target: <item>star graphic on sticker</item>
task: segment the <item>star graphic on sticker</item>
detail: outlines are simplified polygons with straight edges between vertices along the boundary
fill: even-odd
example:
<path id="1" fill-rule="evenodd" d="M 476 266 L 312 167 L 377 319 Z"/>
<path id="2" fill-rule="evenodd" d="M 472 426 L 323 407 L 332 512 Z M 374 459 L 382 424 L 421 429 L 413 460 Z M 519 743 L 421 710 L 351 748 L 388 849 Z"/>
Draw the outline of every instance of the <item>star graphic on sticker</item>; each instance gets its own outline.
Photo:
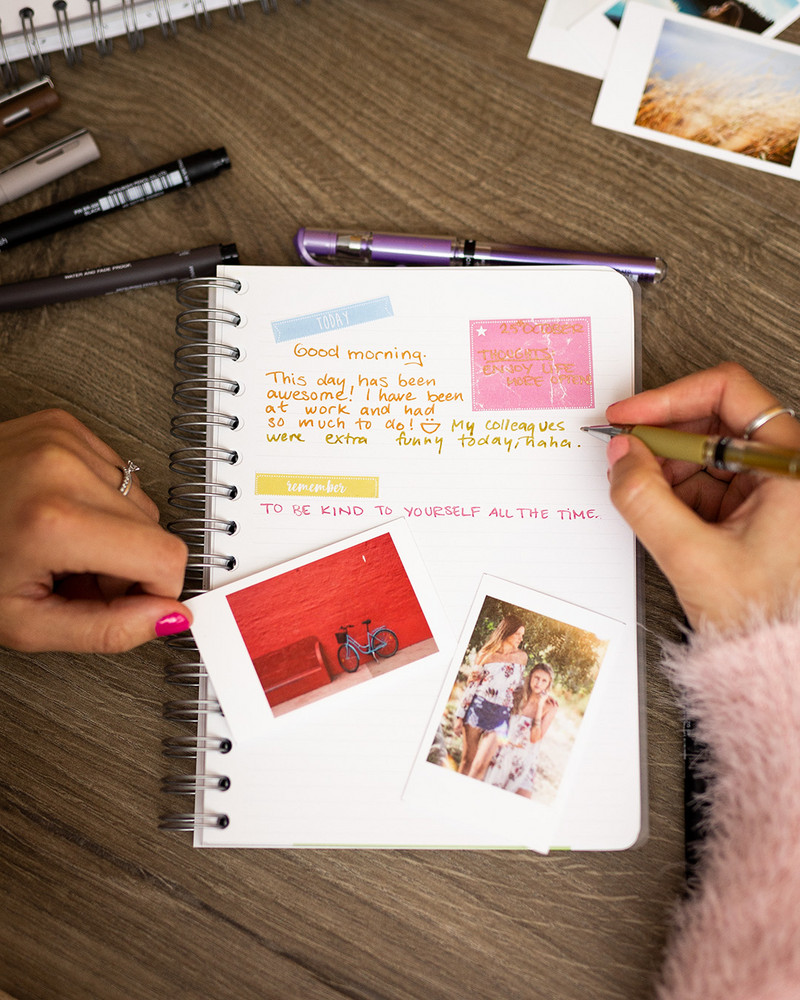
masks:
<path id="1" fill-rule="evenodd" d="M 486 328 L 484 326 L 480 326 L 476 331 L 479 336 L 484 336 L 487 332 Z"/>

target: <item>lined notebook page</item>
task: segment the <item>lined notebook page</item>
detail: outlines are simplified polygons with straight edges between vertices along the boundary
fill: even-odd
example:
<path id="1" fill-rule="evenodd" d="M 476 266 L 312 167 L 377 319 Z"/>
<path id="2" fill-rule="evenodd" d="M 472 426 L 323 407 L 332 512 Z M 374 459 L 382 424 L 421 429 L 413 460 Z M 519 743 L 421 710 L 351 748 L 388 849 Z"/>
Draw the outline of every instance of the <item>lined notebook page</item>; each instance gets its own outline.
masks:
<path id="1" fill-rule="evenodd" d="M 240 417 L 240 429 L 216 433 L 214 444 L 237 451 L 238 464 L 214 467 L 213 476 L 238 488 L 237 500 L 216 502 L 210 515 L 236 521 L 239 531 L 212 541 L 214 550 L 236 558 L 236 570 L 215 572 L 208 583 L 218 586 L 404 515 L 456 636 L 485 573 L 597 611 L 624 623 L 624 652 L 605 686 L 609 725 L 593 726 L 592 739 L 554 844 L 575 849 L 622 849 L 637 841 L 642 821 L 635 541 L 609 502 L 603 446 L 578 430 L 584 424 L 602 422 L 606 405 L 635 391 L 636 291 L 619 273 L 601 268 L 220 268 L 220 273 L 242 282 L 241 292 L 218 292 L 216 305 L 241 315 L 239 327 L 220 329 L 219 338 L 241 349 L 241 359 L 216 362 L 213 374 L 238 382 L 242 392 L 211 399 L 211 407 Z M 411 671 L 394 678 L 389 712 L 381 712 L 368 691 L 344 727 L 331 700 L 283 719 L 262 741 L 205 757 L 202 769 L 231 776 L 230 791 L 205 793 L 204 809 L 230 815 L 227 830 L 199 830 L 195 842 L 204 846 L 292 844 L 487 845 L 487 839 L 441 817 L 414 814 L 398 800 L 441 684 L 441 671 Z M 212 716 L 204 724 L 209 735 L 228 735 L 224 719 Z"/>

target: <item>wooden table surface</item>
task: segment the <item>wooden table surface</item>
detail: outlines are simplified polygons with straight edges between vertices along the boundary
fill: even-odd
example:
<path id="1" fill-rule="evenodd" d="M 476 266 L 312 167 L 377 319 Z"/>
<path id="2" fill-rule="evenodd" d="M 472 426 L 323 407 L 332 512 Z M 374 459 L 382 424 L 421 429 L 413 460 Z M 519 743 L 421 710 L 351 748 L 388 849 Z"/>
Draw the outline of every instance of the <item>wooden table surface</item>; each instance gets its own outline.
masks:
<path id="1" fill-rule="evenodd" d="M 181 22 L 177 40 L 149 31 L 143 51 L 129 54 L 122 39 L 105 61 L 88 48 L 78 70 L 52 58 L 61 108 L 1 140 L 3 164 L 83 126 L 94 132 L 102 159 L 0 211 L 0 220 L 210 146 L 226 146 L 234 169 L 214 180 L 22 247 L 2 257 L 1 281 L 58 273 L 218 242 L 236 241 L 244 264 L 296 264 L 291 238 L 299 226 L 471 235 L 497 241 L 661 255 L 669 261 L 668 281 L 643 293 L 643 376 L 647 387 L 732 357 L 743 362 L 788 402 L 798 401 L 794 363 L 800 244 L 797 186 L 789 180 L 599 129 L 589 124 L 599 82 L 526 59 L 541 0 L 318 0 L 300 6 L 282 0 L 279 13 L 266 16 L 252 3 L 242 24 L 217 11 L 210 32 Z M 161 739 L 181 726 L 161 718 L 161 703 L 176 694 L 162 676 L 172 653 L 158 640 L 120 657 L 1 652 L 0 987 L 17 1000 L 150 1000 L 154 998 L 353 1000 L 500 998 L 636 998 L 648 996 L 683 873 L 682 769 L 678 714 L 658 667 L 660 642 L 678 636 L 678 606 L 656 568 L 647 565 L 649 839 L 642 848 L 615 854 L 538 855 L 510 852 L 194 850 L 187 835 L 159 831 L 158 815 L 187 805 L 161 795 Z M 170 286 L 5 314 L 0 321 L 0 419 L 55 405 L 71 410 L 124 455 L 136 456 L 143 484 L 167 518 L 175 293 Z"/>

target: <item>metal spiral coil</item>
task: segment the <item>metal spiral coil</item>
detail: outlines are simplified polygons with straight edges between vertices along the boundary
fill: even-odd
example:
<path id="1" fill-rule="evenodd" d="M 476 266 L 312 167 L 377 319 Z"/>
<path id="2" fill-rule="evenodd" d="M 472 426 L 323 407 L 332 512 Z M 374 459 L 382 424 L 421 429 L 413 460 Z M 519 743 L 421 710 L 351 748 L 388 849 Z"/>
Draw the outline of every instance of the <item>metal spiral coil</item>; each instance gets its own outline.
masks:
<path id="1" fill-rule="evenodd" d="M 225 814 L 174 814 L 161 817 L 159 824 L 159 829 L 181 832 L 193 832 L 199 828 L 214 828 L 225 829 L 229 824 L 229 817 Z"/>
<path id="2" fill-rule="evenodd" d="M 74 44 L 66 0 L 55 0 L 53 7 L 56 13 L 57 24 L 61 41 L 62 50 L 68 66 L 74 66 L 82 61 L 82 50 Z M 124 4 L 129 0 L 123 0 Z"/>
<path id="3" fill-rule="evenodd" d="M 169 663 L 164 668 L 165 681 L 175 685 L 196 687 L 206 678 L 206 672 L 202 660 L 197 660 Z"/>
<path id="4" fill-rule="evenodd" d="M 29 7 L 24 7 L 19 12 L 23 35 L 27 51 L 36 72 L 40 77 L 47 75 L 50 71 L 50 58 L 42 52 L 34 22 L 34 10 Z"/>
<path id="5" fill-rule="evenodd" d="M 184 518 L 168 523 L 168 530 L 183 537 L 188 543 L 202 544 L 209 535 L 215 533 L 230 535 L 235 534 L 238 530 L 238 524 L 234 521 L 230 521 L 223 518 L 211 517 L 197 517 L 195 518 Z"/>
<path id="6" fill-rule="evenodd" d="M 179 405 L 184 405 L 191 409 L 195 409 L 203 404 L 210 390 L 227 393 L 234 396 L 240 392 L 240 385 L 236 380 L 221 378 L 197 378 L 183 380 L 175 385 L 172 397 L 174 402 Z"/>
<path id="7" fill-rule="evenodd" d="M 201 716 L 213 714 L 222 714 L 219 702 L 215 699 L 181 699 L 168 701 L 163 704 L 163 718 L 181 721 L 197 722 Z"/>
<path id="8" fill-rule="evenodd" d="M 16 87 L 19 83 L 19 74 L 15 64 L 12 63 L 9 57 L 4 35 L 2 31 L 2 26 L 0 23 L 0 70 L 2 73 L 2 81 L 5 87 L 9 89 Z"/>
<path id="9" fill-rule="evenodd" d="M 192 0 L 193 13 L 195 25 L 199 29 L 205 27 L 207 28 L 211 26 L 211 17 L 203 0 Z"/>
<path id="10" fill-rule="evenodd" d="M 144 43 L 144 35 L 142 30 L 138 26 L 136 15 L 136 8 L 134 0 L 122 0 L 122 11 L 126 34 L 130 50 L 133 52 L 141 48 Z"/>
<path id="11" fill-rule="evenodd" d="M 210 443 L 240 425 L 236 415 L 207 409 L 210 394 L 236 395 L 241 389 L 237 381 L 211 374 L 217 364 L 238 361 L 240 349 L 208 336 L 220 324 L 234 329 L 242 320 L 233 310 L 208 308 L 207 301 L 210 289 L 221 286 L 238 293 L 241 283 L 223 278 L 195 278 L 179 283 L 177 295 L 179 302 L 187 308 L 176 319 L 176 332 L 181 342 L 175 351 L 175 369 L 185 377 L 174 386 L 173 401 L 182 409 L 172 417 L 170 432 L 184 445 L 170 454 L 170 469 L 189 480 L 169 487 L 169 505 L 185 513 L 168 524 L 169 530 L 187 540 L 189 547 L 183 597 L 203 593 L 207 586 L 207 572 L 212 569 L 234 570 L 236 563 L 235 557 L 209 551 L 212 534 L 232 534 L 239 529 L 235 520 L 212 515 L 218 500 L 234 500 L 238 492 L 235 487 L 208 479 L 209 469 L 237 463 L 239 456 L 235 450 Z M 199 697 L 166 701 L 163 707 L 164 718 L 198 725 L 198 733 L 193 736 L 175 736 L 164 739 L 162 751 L 166 757 L 201 759 L 197 774 L 166 776 L 162 782 L 162 791 L 169 795 L 197 795 L 197 812 L 162 815 L 158 826 L 163 830 L 193 832 L 202 828 L 225 829 L 230 822 L 226 813 L 211 813 L 203 808 L 203 791 L 226 791 L 231 781 L 226 775 L 204 773 L 203 756 L 208 752 L 228 753 L 233 746 L 230 739 L 203 736 L 205 717 L 222 713 L 217 699 L 205 697 L 207 676 L 194 640 L 172 646 L 189 654 L 165 667 L 165 680 L 174 685 L 196 688 Z"/>
<path id="12" fill-rule="evenodd" d="M 173 736 L 165 738 L 162 742 L 162 754 L 167 757 L 196 758 L 200 752 L 213 751 L 225 754 L 231 751 L 232 743 L 230 739 L 193 736 Z"/>
<path id="13" fill-rule="evenodd" d="M 188 794 L 192 795 L 201 790 L 216 790 L 227 791 L 231 786 L 230 777 L 223 775 L 192 775 L 175 775 L 162 778 L 161 789 L 166 794 L 179 795 Z"/>
<path id="14" fill-rule="evenodd" d="M 219 343 L 210 344 L 203 341 L 190 342 L 179 347 L 175 352 L 174 366 L 180 372 L 191 375 L 204 374 L 207 370 L 208 360 L 213 357 L 233 361 L 238 361 L 242 355 L 239 349 L 230 345 Z"/>
<path id="15" fill-rule="evenodd" d="M 230 485 L 204 481 L 202 482 L 189 482 L 175 485 L 169 488 L 168 497 L 168 503 L 175 508 L 192 512 L 206 511 L 208 499 L 215 498 L 233 500 L 238 496 L 238 488 Z"/>
<path id="16" fill-rule="evenodd" d="M 237 294 L 241 289 L 241 283 L 236 279 L 223 276 L 216 277 L 202 277 L 185 279 L 178 283 L 176 290 L 176 298 L 179 304 L 186 306 L 207 306 L 209 291 L 219 288 L 225 288 Z"/>
<path id="17" fill-rule="evenodd" d="M 198 653 L 198 647 L 192 635 L 179 634 L 167 637 L 162 640 L 166 646 L 172 649 L 183 652 L 187 650 L 196 654 Z"/>
<path id="18" fill-rule="evenodd" d="M 176 38 L 177 34 L 177 29 L 168 4 L 165 0 L 153 0 L 154 7 L 161 29 L 163 37 L 167 38 L 171 36 Z"/>
<path id="19" fill-rule="evenodd" d="M 239 417 L 230 414 L 205 410 L 176 413 L 171 419 L 171 434 L 179 440 L 194 442 L 205 443 L 210 427 L 230 430 L 236 430 L 240 425 Z"/>
<path id="20" fill-rule="evenodd" d="M 237 328 L 241 322 L 240 314 L 229 309 L 211 308 L 207 307 L 193 307 L 185 310 L 178 314 L 176 321 L 176 332 L 181 339 L 195 343 L 204 341 L 210 328 L 216 324 Z"/>
<path id="21" fill-rule="evenodd" d="M 35 11 L 30 7 L 23 7 L 19 12 L 20 32 L 29 59 L 37 76 L 47 75 L 50 71 L 50 56 L 46 54 L 34 21 Z M 69 68 L 82 64 L 82 48 L 75 43 L 67 0 L 56 0 L 53 4 L 61 51 Z M 130 51 L 135 52 L 144 46 L 145 37 L 137 18 L 137 0 L 119 0 L 119 5 L 112 5 L 110 16 L 112 20 L 119 14 Z M 100 0 L 88 0 L 88 16 L 95 47 L 101 57 L 113 55 L 113 43 L 107 32 Z M 20 76 L 16 62 L 18 55 L 11 58 L 5 36 L 0 29 L 0 81 L 7 90 L 19 86 Z M 177 36 L 177 26 L 168 0 L 152 0 L 152 6 L 164 37 Z M 211 27 L 211 18 L 204 0 L 191 0 L 191 9 L 196 29 Z M 244 20 L 243 0 L 228 0 L 228 11 L 233 20 Z M 260 0 L 261 9 L 266 15 L 278 10 L 277 0 Z M 230 282 L 230 287 L 237 292 L 241 286 L 239 282 L 219 277 L 208 279 L 211 285 Z M 200 287 L 201 279 L 187 279 L 188 295 L 192 295 L 191 286 Z M 11 41 L 18 33 L 14 28 L 8 36 Z M 80 14 L 76 19 L 79 25 L 85 19 Z M 311 0 L 295 0 L 295 4 L 307 3 Z M 112 28 L 111 34 L 120 33 Z"/>
<path id="22" fill-rule="evenodd" d="M 218 462 L 231 465 L 238 463 L 239 457 L 237 451 L 219 447 L 198 447 L 181 448 L 171 453 L 169 467 L 173 470 L 189 477 L 193 477 L 203 474 L 209 463 Z"/>
<path id="23" fill-rule="evenodd" d="M 111 40 L 106 37 L 100 0 L 88 0 L 89 4 L 92 30 L 96 48 L 99 54 L 104 57 L 111 54 L 113 50 L 113 44 Z"/>
<path id="24" fill-rule="evenodd" d="M 205 553 L 199 554 L 189 553 L 188 560 L 188 570 L 195 570 L 222 569 L 230 571 L 235 570 L 237 563 L 235 557 L 228 555 L 212 553 Z"/>

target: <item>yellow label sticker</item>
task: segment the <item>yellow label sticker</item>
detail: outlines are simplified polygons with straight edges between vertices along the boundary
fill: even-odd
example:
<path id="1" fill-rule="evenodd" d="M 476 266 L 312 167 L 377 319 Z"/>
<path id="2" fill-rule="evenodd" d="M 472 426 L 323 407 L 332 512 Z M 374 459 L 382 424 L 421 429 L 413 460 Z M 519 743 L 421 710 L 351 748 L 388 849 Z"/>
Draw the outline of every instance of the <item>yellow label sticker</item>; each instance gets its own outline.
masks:
<path id="1" fill-rule="evenodd" d="M 379 497 L 379 477 L 374 477 L 301 475 L 274 473 L 255 473 L 255 495 L 293 496 L 309 498 L 314 497 L 343 497 L 375 498 Z"/>

